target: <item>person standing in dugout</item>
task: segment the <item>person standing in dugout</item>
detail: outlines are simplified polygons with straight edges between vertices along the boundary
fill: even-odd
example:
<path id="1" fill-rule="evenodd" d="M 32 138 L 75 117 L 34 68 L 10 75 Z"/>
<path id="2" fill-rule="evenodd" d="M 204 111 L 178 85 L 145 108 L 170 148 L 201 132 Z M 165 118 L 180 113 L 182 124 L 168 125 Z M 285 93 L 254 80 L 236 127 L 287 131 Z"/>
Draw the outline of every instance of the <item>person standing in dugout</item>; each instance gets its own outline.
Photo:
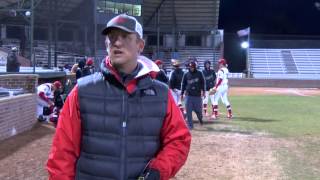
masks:
<path id="1" fill-rule="evenodd" d="M 217 75 L 216 85 L 211 89 L 210 90 L 209 94 L 213 95 L 214 93 L 213 104 L 213 114 L 211 118 L 213 119 L 217 119 L 219 115 L 218 110 L 218 104 L 220 97 L 227 110 L 227 118 L 231 119 L 233 117 L 232 112 L 231 105 L 228 99 L 228 75 L 229 71 L 227 68 L 227 63 L 225 59 L 221 59 L 218 61 L 219 69 Z"/>
<path id="2" fill-rule="evenodd" d="M 105 39 L 108 55 L 101 63 L 101 71 L 79 79 L 77 84 L 69 95 L 62 109 L 47 164 L 50 180 L 69 180 L 73 179 L 82 180 L 108 179 L 121 180 L 134 180 L 138 179 L 153 180 L 167 180 L 175 176 L 186 160 L 190 149 L 191 135 L 179 109 L 176 105 L 167 85 L 153 79 L 159 68 L 150 60 L 140 55 L 144 48 L 143 32 L 141 24 L 132 16 L 121 14 L 110 20 L 102 33 L 106 37 Z"/>
<path id="3" fill-rule="evenodd" d="M 206 88 L 205 95 L 203 99 L 203 108 L 205 116 L 209 116 L 208 111 L 208 104 L 209 98 L 212 105 L 213 101 L 214 95 L 209 95 L 209 90 L 214 87 L 215 83 L 216 75 L 215 71 L 212 69 L 211 68 L 211 64 L 209 60 L 208 60 L 204 62 L 204 70 L 202 72 L 204 76 L 206 83 Z M 212 111 L 212 115 L 214 114 L 213 111 Z M 212 110 L 213 110 L 213 104 L 212 106 Z"/>
<path id="4" fill-rule="evenodd" d="M 204 95 L 205 85 L 205 81 L 202 72 L 197 70 L 196 63 L 192 60 L 189 64 L 189 72 L 185 73 L 182 80 L 181 98 L 182 102 L 185 94 L 185 106 L 187 114 L 187 118 L 188 124 L 190 129 L 193 129 L 193 125 L 192 112 L 193 110 L 195 112 L 199 121 L 202 126 L 203 124 L 202 117 L 202 96 Z"/>

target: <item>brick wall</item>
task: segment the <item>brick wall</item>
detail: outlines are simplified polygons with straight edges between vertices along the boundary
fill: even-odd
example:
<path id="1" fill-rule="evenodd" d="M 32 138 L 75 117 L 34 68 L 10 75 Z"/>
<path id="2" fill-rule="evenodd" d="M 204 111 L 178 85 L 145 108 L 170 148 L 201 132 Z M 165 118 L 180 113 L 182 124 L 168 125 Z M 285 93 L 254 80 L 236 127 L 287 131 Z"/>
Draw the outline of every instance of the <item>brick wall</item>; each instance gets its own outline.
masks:
<path id="1" fill-rule="evenodd" d="M 28 93 L 35 93 L 36 91 L 36 87 L 38 83 L 38 75 L 34 74 L 7 74 L 5 75 L 0 75 L 0 87 L 9 88 L 21 88 L 25 89 Z"/>
<path id="2" fill-rule="evenodd" d="M 2 98 L 0 98 L 0 141 L 10 137 L 17 134 L 21 133 L 32 128 L 37 121 L 36 118 L 36 95 L 34 94 L 28 93 L 30 94 L 25 94 L 17 96 Z"/>

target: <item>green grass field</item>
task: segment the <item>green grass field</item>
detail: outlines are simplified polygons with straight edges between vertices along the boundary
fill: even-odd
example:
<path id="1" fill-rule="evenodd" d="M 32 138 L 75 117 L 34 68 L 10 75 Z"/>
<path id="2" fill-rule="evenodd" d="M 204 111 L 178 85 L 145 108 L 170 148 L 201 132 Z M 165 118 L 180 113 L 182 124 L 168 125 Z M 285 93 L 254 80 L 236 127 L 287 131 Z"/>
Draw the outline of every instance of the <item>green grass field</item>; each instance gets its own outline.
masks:
<path id="1" fill-rule="evenodd" d="M 234 114 L 234 118 L 232 122 L 226 120 L 222 118 L 217 122 L 230 125 L 234 128 L 253 133 L 254 132 L 260 132 L 265 133 L 276 139 L 295 144 L 289 148 L 281 145 L 275 150 L 279 161 L 289 179 L 320 179 L 320 96 L 313 97 L 309 96 L 304 97 L 300 96 L 265 95 L 263 96 L 231 96 L 230 100 L 232 104 Z M 220 112 L 224 113 L 225 109 L 223 105 L 219 105 Z"/>
<path id="2" fill-rule="evenodd" d="M 233 96 L 231 99 L 235 116 L 233 123 L 245 129 L 263 131 L 276 136 L 285 137 L 297 137 L 305 135 L 320 135 L 320 97 L 284 96 Z"/>

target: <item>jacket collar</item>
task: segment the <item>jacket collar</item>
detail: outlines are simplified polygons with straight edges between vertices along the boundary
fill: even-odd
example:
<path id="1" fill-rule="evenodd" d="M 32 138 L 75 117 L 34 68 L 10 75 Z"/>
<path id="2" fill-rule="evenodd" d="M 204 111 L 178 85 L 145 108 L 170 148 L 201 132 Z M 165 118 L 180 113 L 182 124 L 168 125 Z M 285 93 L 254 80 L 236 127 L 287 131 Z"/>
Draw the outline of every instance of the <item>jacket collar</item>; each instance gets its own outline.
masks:
<path id="1" fill-rule="evenodd" d="M 121 77 L 119 73 L 112 65 L 110 61 L 110 58 L 107 56 L 103 62 L 101 64 L 101 69 L 102 73 L 106 78 L 111 75 L 111 76 L 115 77 L 115 79 L 125 87 L 128 93 L 131 94 L 136 90 L 138 80 L 143 77 L 148 76 L 149 76 L 154 79 L 158 71 L 159 72 L 160 71 L 158 67 L 154 62 L 147 58 L 143 56 L 139 56 L 138 61 L 138 62 L 141 66 L 140 70 L 134 78 L 128 82 L 124 84 Z"/>

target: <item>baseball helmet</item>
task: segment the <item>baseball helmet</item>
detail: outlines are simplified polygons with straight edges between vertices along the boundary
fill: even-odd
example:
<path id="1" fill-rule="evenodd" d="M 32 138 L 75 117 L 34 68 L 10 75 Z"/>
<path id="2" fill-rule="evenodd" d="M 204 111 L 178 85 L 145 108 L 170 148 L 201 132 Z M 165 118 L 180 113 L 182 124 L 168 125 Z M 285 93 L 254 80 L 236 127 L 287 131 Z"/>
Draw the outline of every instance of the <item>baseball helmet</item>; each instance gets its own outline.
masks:
<path id="1" fill-rule="evenodd" d="M 204 66 L 206 66 L 206 64 L 212 65 L 210 64 L 212 63 L 208 60 L 207 59 L 204 63 Z"/>

